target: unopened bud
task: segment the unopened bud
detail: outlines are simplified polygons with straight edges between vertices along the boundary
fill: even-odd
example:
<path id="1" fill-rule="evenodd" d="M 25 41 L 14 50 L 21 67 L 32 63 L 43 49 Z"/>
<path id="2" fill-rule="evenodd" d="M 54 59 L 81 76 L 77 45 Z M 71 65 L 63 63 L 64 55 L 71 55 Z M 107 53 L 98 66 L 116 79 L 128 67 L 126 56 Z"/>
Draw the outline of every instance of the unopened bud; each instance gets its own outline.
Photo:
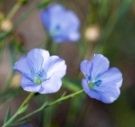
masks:
<path id="1" fill-rule="evenodd" d="M 88 27 L 85 32 L 85 38 L 89 41 L 97 41 L 99 39 L 100 35 L 100 28 L 99 27 L 95 25 L 95 26 Z"/>
<path id="2" fill-rule="evenodd" d="M 12 22 L 10 20 L 6 19 L 7 20 L 3 20 L 1 23 L 1 30 L 5 32 L 8 32 L 12 30 L 13 26 Z"/>
<path id="3" fill-rule="evenodd" d="M 15 88 L 19 87 L 20 82 L 21 78 L 20 74 L 15 74 L 12 79 L 11 82 L 11 87 Z"/>

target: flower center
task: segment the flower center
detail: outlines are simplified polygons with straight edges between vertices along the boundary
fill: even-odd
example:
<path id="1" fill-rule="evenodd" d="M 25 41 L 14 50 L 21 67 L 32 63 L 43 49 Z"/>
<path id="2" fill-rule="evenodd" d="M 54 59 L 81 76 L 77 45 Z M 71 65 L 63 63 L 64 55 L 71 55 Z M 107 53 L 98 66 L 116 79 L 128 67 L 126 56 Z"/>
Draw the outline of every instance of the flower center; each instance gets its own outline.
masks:
<path id="1" fill-rule="evenodd" d="M 93 82 L 91 82 L 87 85 L 91 88 L 89 89 L 93 89 L 95 85 Z"/>
<path id="2" fill-rule="evenodd" d="M 100 86 L 102 82 L 102 80 L 97 80 L 95 81 L 90 81 L 88 84 L 88 85 L 90 88 L 91 89 L 92 89 L 96 86 Z"/>
<path id="3" fill-rule="evenodd" d="M 33 81 L 36 85 L 40 85 L 42 82 L 41 78 L 39 76 L 35 76 L 33 80 Z"/>
<path id="4" fill-rule="evenodd" d="M 56 25 L 55 29 L 56 31 L 60 30 L 60 25 Z"/>
<path id="5" fill-rule="evenodd" d="M 56 25 L 50 32 L 51 35 L 53 36 L 57 34 L 58 32 L 59 34 L 60 26 L 61 25 Z"/>

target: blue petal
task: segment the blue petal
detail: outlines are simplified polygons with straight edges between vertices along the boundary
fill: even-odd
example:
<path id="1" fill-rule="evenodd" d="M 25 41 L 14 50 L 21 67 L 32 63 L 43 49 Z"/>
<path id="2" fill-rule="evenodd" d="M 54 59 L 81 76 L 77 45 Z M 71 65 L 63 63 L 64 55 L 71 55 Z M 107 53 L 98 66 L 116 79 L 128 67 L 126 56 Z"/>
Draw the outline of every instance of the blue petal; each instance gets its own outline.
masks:
<path id="1" fill-rule="evenodd" d="M 53 41 L 56 43 L 64 43 L 64 41 L 68 41 L 69 39 L 67 35 L 65 36 L 66 35 L 62 32 L 63 33 L 56 34 L 51 37 L 53 37 Z"/>
<path id="2" fill-rule="evenodd" d="M 70 32 L 69 35 L 69 40 L 75 41 L 80 39 L 80 33 L 77 31 L 73 31 L 75 32 Z"/>
<path id="3" fill-rule="evenodd" d="M 119 98 L 120 93 L 120 89 L 116 87 L 114 87 L 112 86 L 116 84 L 108 84 L 111 86 L 107 87 L 103 87 L 105 88 L 101 91 L 100 89 L 99 94 L 101 97 L 101 99 L 100 100 L 105 103 L 113 103 L 116 99 L 117 101 L 118 96 Z"/>
<path id="4" fill-rule="evenodd" d="M 84 75 L 84 76 L 88 77 L 86 76 L 90 76 L 92 64 L 91 63 L 89 60 L 83 60 L 80 65 L 80 69 L 81 71 Z"/>
<path id="5" fill-rule="evenodd" d="M 43 68 L 48 61 L 49 57 L 49 52 L 45 50 L 41 49 L 34 49 L 30 51 L 27 56 L 27 60 L 30 68 L 33 73 L 37 73 L 43 70 Z"/>
<path id="6" fill-rule="evenodd" d="M 66 14 L 65 23 L 68 25 L 64 25 L 68 27 L 67 28 L 69 27 L 68 31 L 69 29 L 70 33 L 72 31 L 79 30 L 80 24 L 79 18 L 77 16 L 73 11 L 68 10 L 65 14 Z"/>
<path id="7" fill-rule="evenodd" d="M 40 16 L 43 26 L 49 30 L 50 22 L 51 24 L 50 19 L 50 14 L 48 10 L 47 9 L 42 11 L 41 12 Z"/>
<path id="8" fill-rule="evenodd" d="M 113 102 L 119 97 L 120 93 L 120 88 L 122 84 L 123 79 L 122 78 L 122 73 L 116 68 L 112 68 L 110 69 L 98 78 L 101 80 L 102 80 L 102 84 L 98 87 L 95 88 L 97 92 L 98 92 L 101 97 L 101 101 L 103 101 L 105 103 L 111 103 Z"/>
<path id="9" fill-rule="evenodd" d="M 52 4 L 50 5 L 49 5 L 48 9 L 51 14 L 55 14 L 58 13 L 59 15 L 59 13 L 64 11 L 66 9 L 60 4 Z"/>
<path id="10" fill-rule="evenodd" d="M 65 13 L 65 8 L 63 6 L 59 5 L 51 5 L 50 7 L 49 5 L 48 11 L 50 15 L 49 14 L 50 22 L 50 27 L 49 25 L 50 31 L 56 29 L 54 28 L 58 25 L 63 25 L 60 23 L 64 23 L 63 20 L 62 20 Z"/>
<path id="11" fill-rule="evenodd" d="M 122 84 L 123 81 L 122 74 L 118 68 L 112 67 L 114 68 L 111 68 L 107 71 L 98 77 L 98 79 L 102 80 L 102 84 L 103 84 L 107 85 L 111 83 L 115 83 L 116 86 L 114 86 L 120 88 Z"/>
<path id="12" fill-rule="evenodd" d="M 27 78 L 23 76 L 21 81 L 21 85 L 22 87 L 25 91 L 34 92 L 39 92 L 40 88 L 41 90 L 41 85 L 37 85 L 32 82 L 32 81 Z"/>
<path id="13" fill-rule="evenodd" d="M 101 54 L 95 54 L 91 61 L 92 66 L 91 64 L 92 68 L 91 73 L 92 80 L 93 79 L 95 78 L 103 73 L 108 70 L 109 66 L 109 62 L 107 58 Z"/>
<path id="14" fill-rule="evenodd" d="M 55 35 L 54 33 L 54 38 L 56 42 L 67 41 L 77 41 L 80 37 L 79 31 L 79 27 L 80 23 L 79 20 L 75 14 L 71 11 L 66 11 L 62 13 L 60 13 L 62 14 L 55 18 L 59 21 L 57 21 L 55 23 L 54 27 L 53 25 L 54 28 L 51 29 L 54 29 L 55 28 L 55 26 L 60 26 L 60 28 L 58 32 L 57 31 Z"/>
<path id="15" fill-rule="evenodd" d="M 42 87 L 39 92 L 39 93 L 43 94 L 54 93 L 58 91 L 61 87 L 62 86 L 62 82 L 61 79 L 55 76 L 52 77 L 48 80 L 47 80 L 42 83 Z"/>
<path id="16" fill-rule="evenodd" d="M 56 17 L 56 16 L 61 14 L 61 11 L 62 13 L 64 9 L 61 5 L 57 4 L 53 4 L 51 5 L 46 9 L 42 11 L 41 12 L 41 19 L 44 26 L 49 30 L 52 25 L 53 27 L 53 23 L 57 22 L 55 20 L 59 18 L 53 18 Z"/>
<path id="17" fill-rule="evenodd" d="M 84 90 L 88 95 L 90 97 L 95 99 L 100 100 L 100 95 L 98 94 L 99 93 L 89 88 L 88 83 L 86 79 L 83 79 L 82 81 L 82 85 Z"/>
<path id="18" fill-rule="evenodd" d="M 17 72 L 18 71 L 30 79 L 32 78 L 31 71 L 28 65 L 27 61 L 25 57 L 23 57 L 15 63 L 14 68 Z"/>
<path id="19" fill-rule="evenodd" d="M 53 37 L 53 41 L 56 43 L 63 43 L 70 42 L 68 43 L 79 40 L 80 36 L 80 33 L 76 31 L 70 32 L 68 34 L 67 30 L 65 33 L 65 30 L 61 30 L 60 33 L 58 33 L 52 36 Z"/>
<path id="20" fill-rule="evenodd" d="M 66 68 L 67 68 L 64 60 L 60 58 L 57 56 L 52 56 L 49 58 L 48 65 L 44 68 L 46 68 L 47 76 L 47 78 L 49 78 L 53 76 L 55 76 L 61 78 L 66 74 Z"/>

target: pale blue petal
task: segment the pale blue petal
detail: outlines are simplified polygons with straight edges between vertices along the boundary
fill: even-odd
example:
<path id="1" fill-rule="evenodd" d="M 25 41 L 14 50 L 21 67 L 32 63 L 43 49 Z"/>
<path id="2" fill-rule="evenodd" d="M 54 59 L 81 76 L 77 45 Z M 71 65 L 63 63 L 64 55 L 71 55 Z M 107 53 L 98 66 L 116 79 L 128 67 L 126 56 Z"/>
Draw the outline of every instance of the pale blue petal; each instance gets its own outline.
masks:
<path id="1" fill-rule="evenodd" d="M 68 38 L 61 34 L 60 36 L 56 35 L 57 36 L 53 36 L 53 41 L 56 43 L 62 43 L 66 42 L 68 40 Z M 66 40 L 66 41 L 65 41 L 65 40 Z"/>
<path id="2" fill-rule="evenodd" d="M 53 24 L 51 24 L 51 28 L 53 29 L 57 26 L 59 26 L 62 33 L 63 30 L 64 32 L 69 34 L 70 32 L 74 32 L 79 30 L 80 22 L 78 18 L 74 12 L 66 10 L 60 10 L 62 11 L 56 14 L 57 13 L 52 13 L 54 14 L 50 16 L 52 17 L 51 20 Z"/>
<path id="3" fill-rule="evenodd" d="M 53 41 L 56 43 L 64 43 L 70 41 L 71 41 L 68 36 L 68 35 L 63 32 L 60 31 L 60 33 L 58 33 L 52 36 L 53 37 Z"/>
<path id="4" fill-rule="evenodd" d="M 88 60 L 83 60 L 80 65 L 80 69 L 81 71 L 84 75 L 84 76 L 88 77 L 86 76 L 90 76 L 91 72 L 91 69 L 92 65 L 90 61 Z"/>
<path id="5" fill-rule="evenodd" d="M 49 30 L 50 22 L 51 24 L 50 19 L 50 14 L 48 10 L 46 9 L 42 11 L 41 10 L 40 19 L 41 17 L 41 21 L 43 25 L 43 26 Z"/>
<path id="6" fill-rule="evenodd" d="M 108 85 L 111 85 L 107 87 L 103 87 L 105 88 L 103 89 L 99 91 L 98 90 L 100 97 L 101 95 L 101 99 L 100 100 L 105 103 L 111 103 L 115 101 L 117 98 L 118 100 L 118 98 L 120 94 L 120 89 L 117 87 L 112 86 L 117 84 L 112 84 L 114 83 Z"/>
<path id="7" fill-rule="evenodd" d="M 116 68 L 111 68 L 99 77 L 99 81 L 100 80 L 103 82 L 99 85 L 101 86 L 98 86 L 95 88 L 101 97 L 101 101 L 103 101 L 105 103 L 111 103 L 113 102 L 119 97 L 120 93 L 120 88 L 122 84 L 123 79 L 122 77 L 122 73 Z"/>
<path id="8" fill-rule="evenodd" d="M 69 40 L 75 41 L 80 39 L 80 33 L 77 31 L 72 31 L 74 32 L 70 32 L 69 35 Z"/>
<path id="9" fill-rule="evenodd" d="M 28 65 L 27 61 L 25 57 L 21 57 L 23 58 L 19 58 L 21 59 L 19 60 L 15 63 L 14 68 L 15 70 L 21 73 L 27 77 L 31 79 L 32 78 L 31 71 Z"/>
<path id="10" fill-rule="evenodd" d="M 114 68 L 111 68 L 107 71 L 98 77 L 98 79 L 102 80 L 102 84 L 103 84 L 107 85 L 111 83 L 115 83 L 116 86 L 114 86 L 120 88 L 122 84 L 123 81 L 122 74 L 118 68 L 112 67 Z"/>
<path id="11" fill-rule="evenodd" d="M 42 87 L 39 92 L 39 93 L 43 94 L 54 93 L 58 91 L 61 87 L 62 86 L 62 82 L 61 79 L 55 76 L 54 76 L 49 79 L 43 82 L 41 87 Z"/>
<path id="12" fill-rule="evenodd" d="M 107 84 L 109 85 L 101 84 L 103 86 L 99 86 L 99 89 L 96 89 L 97 92 L 100 96 L 100 101 L 104 102 L 105 103 L 111 103 L 114 102 L 119 96 L 120 94 L 120 90 L 117 86 L 116 88 L 117 85 L 116 84 L 112 82 L 113 83 Z"/>
<path id="13" fill-rule="evenodd" d="M 79 30 L 79 27 L 80 27 L 80 22 L 79 19 L 77 16 L 73 11 L 71 11 L 70 10 L 66 12 L 66 18 L 65 18 L 65 21 L 67 23 L 67 29 L 69 27 L 69 29 L 68 29 L 71 32 L 71 31 Z M 69 26 L 70 26 L 70 27 Z"/>
<path id="14" fill-rule="evenodd" d="M 96 78 L 98 76 L 108 70 L 109 66 L 109 61 L 106 57 L 101 54 L 95 54 L 92 59 L 91 62 L 92 66 L 91 64 L 92 67 L 91 74 L 92 79 Z"/>
<path id="15" fill-rule="evenodd" d="M 79 31 L 79 24 L 80 26 L 79 20 L 75 14 L 71 11 L 66 11 L 62 13 L 57 17 L 55 19 L 59 21 L 55 21 L 54 24 L 51 29 L 54 30 L 55 28 L 55 27 L 59 26 L 59 28 L 56 33 L 56 34 L 53 35 L 54 39 L 56 42 L 67 41 L 75 41 L 79 40 L 80 36 Z"/>
<path id="16" fill-rule="evenodd" d="M 66 68 L 67 68 L 64 60 L 60 58 L 57 56 L 51 56 L 49 59 L 48 65 L 46 65 L 47 69 L 46 67 L 47 74 L 46 72 L 47 76 L 47 78 L 49 78 L 53 76 L 55 76 L 61 78 L 66 74 Z"/>
<path id="17" fill-rule="evenodd" d="M 33 73 L 39 73 L 43 68 L 48 61 L 49 57 L 49 52 L 47 50 L 39 49 L 34 49 L 30 51 L 27 56 L 27 60 L 30 68 Z"/>
<path id="18" fill-rule="evenodd" d="M 65 13 L 65 8 L 63 6 L 59 5 L 51 5 L 53 6 L 49 6 L 48 11 L 50 15 L 49 14 L 50 20 L 50 24 L 49 28 L 50 26 L 50 31 L 55 30 L 56 27 L 58 26 L 62 26 L 62 23 L 64 23 L 63 19 L 65 19 L 63 17 Z"/>
<path id="19" fill-rule="evenodd" d="M 58 4 L 53 4 L 51 5 L 46 9 L 41 12 L 41 19 L 43 24 L 48 30 L 53 28 L 50 28 L 54 26 L 58 23 L 56 22 L 59 22 L 58 18 L 55 17 L 59 17 L 57 16 L 61 15 L 61 12 L 62 14 L 65 9 L 60 5 Z"/>
<path id="20" fill-rule="evenodd" d="M 95 99 L 100 100 L 100 95 L 98 94 L 99 93 L 94 90 L 89 88 L 88 83 L 86 79 L 82 79 L 82 85 L 84 90 L 88 95 L 90 97 Z"/>
<path id="21" fill-rule="evenodd" d="M 99 101 L 106 103 L 112 103 L 113 102 L 119 97 L 120 93 L 120 89 L 116 87 L 113 87 L 113 84 L 108 84 L 111 86 L 107 87 L 106 86 L 101 88 L 101 87 L 98 89 L 90 89 L 89 87 L 86 79 L 83 79 L 82 81 L 82 85 L 84 90 L 89 96 L 90 97 Z"/>
<path id="22" fill-rule="evenodd" d="M 58 14 L 64 11 L 65 9 L 62 5 L 58 4 L 52 4 L 50 5 L 49 5 L 48 9 L 51 14 L 57 14 L 58 12 Z"/>
<path id="23" fill-rule="evenodd" d="M 22 88 L 26 91 L 33 92 L 39 92 L 40 88 L 41 90 L 41 85 L 37 85 L 32 82 L 34 81 L 32 81 L 27 78 L 23 76 L 21 80 L 21 84 Z"/>

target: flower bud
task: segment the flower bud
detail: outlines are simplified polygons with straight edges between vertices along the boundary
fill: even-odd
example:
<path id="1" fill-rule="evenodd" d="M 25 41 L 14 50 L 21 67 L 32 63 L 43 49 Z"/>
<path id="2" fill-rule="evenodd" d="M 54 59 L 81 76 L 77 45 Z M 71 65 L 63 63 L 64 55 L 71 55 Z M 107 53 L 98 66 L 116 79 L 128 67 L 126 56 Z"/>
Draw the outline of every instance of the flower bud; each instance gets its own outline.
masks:
<path id="1" fill-rule="evenodd" d="M 10 20 L 6 19 L 2 21 L 1 24 L 1 30 L 5 32 L 8 32 L 12 30 L 13 26 L 12 22 Z"/>
<path id="2" fill-rule="evenodd" d="M 15 74 L 12 79 L 11 82 L 11 87 L 15 88 L 19 87 L 20 82 L 21 78 L 20 74 Z"/>
<path id="3" fill-rule="evenodd" d="M 95 26 L 88 27 L 85 32 L 85 38 L 89 41 L 93 41 L 94 42 L 98 40 L 100 36 L 100 28 L 98 26 L 94 25 Z"/>

